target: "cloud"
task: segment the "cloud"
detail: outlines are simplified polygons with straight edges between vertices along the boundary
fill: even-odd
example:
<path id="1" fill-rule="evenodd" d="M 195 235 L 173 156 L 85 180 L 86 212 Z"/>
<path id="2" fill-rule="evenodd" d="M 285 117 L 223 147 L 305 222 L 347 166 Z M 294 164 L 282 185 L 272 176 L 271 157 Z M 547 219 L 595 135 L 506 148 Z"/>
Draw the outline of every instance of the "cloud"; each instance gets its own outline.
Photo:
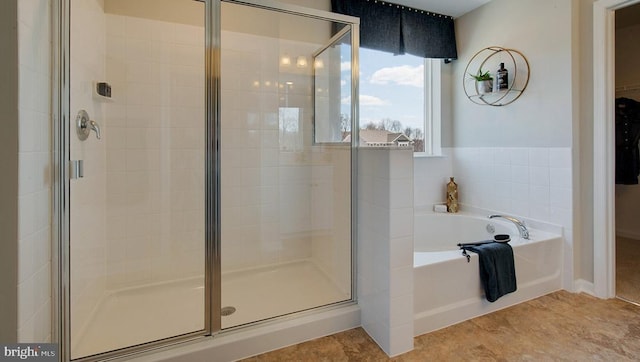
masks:
<path id="1" fill-rule="evenodd" d="M 388 67 L 380 69 L 373 73 L 370 79 L 370 83 L 384 85 L 389 84 L 393 84 L 411 86 L 420 88 L 424 87 L 424 65 L 415 66 L 403 65 L 402 66 Z"/>
<path id="2" fill-rule="evenodd" d="M 390 102 L 374 96 L 360 94 L 359 97 L 360 106 L 383 106 L 390 105 Z M 347 97 L 342 98 L 342 104 L 350 104 L 351 100 L 351 96 L 347 96 Z"/>
<path id="3" fill-rule="evenodd" d="M 351 62 L 349 61 L 344 61 L 346 62 L 341 62 L 341 71 L 350 71 L 351 69 Z"/>
<path id="4" fill-rule="evenodd" d="M 345 86 L 347 83 L 347 81 L 345 80 L 341 80 L 341 86 Z"/>

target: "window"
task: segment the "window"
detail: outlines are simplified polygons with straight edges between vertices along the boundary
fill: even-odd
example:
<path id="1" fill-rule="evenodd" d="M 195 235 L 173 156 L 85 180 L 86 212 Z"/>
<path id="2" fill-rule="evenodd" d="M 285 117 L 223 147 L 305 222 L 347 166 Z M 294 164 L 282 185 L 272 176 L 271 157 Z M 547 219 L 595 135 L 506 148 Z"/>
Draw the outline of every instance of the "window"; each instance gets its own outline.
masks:
<path id="1" fill-rule="evenodd" d="M 406 54 L 397 56 L 384 52 L 360 48 L 360 138 L 361 146 L 412 146 L 416 155 L 440 155 L 440 75 L 442 59 L 426 59 Z"/>

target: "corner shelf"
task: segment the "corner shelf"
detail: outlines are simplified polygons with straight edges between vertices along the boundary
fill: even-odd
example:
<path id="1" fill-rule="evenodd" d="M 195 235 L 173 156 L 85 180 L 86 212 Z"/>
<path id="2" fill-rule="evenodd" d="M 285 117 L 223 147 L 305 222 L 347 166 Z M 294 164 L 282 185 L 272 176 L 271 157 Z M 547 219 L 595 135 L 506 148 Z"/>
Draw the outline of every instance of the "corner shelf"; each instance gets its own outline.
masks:
<path id="1" fill-rule="evenodd" d="M 519 51 L 496 46 L 492 46 L 483 49 L 476 53 L 469 61 L 465 69 L 463 77 L 463 88 L 466 96 L 474 103 L 479 105 L 500 106 L 505 106 L 512 103 L 521 96 L 528 84 L 530 71 L 529 64 L 525 56 Z M 497 92 L 479 93 L 475 79 L 469 74 L 478 74 L 481 70 L 485 71 L 489 68 L 493 69 L 497 69 L 500 63 L 505 63 L 505 67 L 508 71 L 510 75 L 508 82 L 508 88 Z"/>

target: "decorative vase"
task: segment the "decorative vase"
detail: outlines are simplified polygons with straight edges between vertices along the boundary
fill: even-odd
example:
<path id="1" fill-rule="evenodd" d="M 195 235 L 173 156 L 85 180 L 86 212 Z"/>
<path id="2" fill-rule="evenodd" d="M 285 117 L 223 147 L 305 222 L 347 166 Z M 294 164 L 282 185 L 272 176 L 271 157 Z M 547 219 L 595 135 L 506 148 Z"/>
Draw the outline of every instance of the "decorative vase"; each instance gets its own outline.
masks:
<path id="1" fill-rule="evenodd" d="M 458 185 L 454 182 L 454 177 L 450 177 L 450 181 L 446 186 L 446 201 L 447 211 L 450 213 L 456 213 L 459 211 L 458 204 Z"/>
<path id="2" fill-rule="evenodd" d="M 492 80 L 484 80 L 482 81 L 477 81 L 477 90 L 479 95 L 483 95 L 492 92 L 492 86 L 493 88 Z"/>

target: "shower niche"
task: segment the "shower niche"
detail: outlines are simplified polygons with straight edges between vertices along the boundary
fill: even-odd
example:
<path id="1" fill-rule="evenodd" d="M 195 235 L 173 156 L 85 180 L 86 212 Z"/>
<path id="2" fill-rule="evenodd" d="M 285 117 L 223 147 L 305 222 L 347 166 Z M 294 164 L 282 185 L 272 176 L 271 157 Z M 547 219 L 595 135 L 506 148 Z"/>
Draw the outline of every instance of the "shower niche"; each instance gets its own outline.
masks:
<path id="1" fill-rule="evenodd" d="M 61 23 L 69 26 L 61 36 L 68 68 L 62 70 L 61 92 L 70 94 L 65 117 L 84 109 L 100 127 L 101 136 L 78 140 L 73 121 L 60 128 L 67 143 L 61 154 L 61 173 L 67 200 L 56 206 L 63 217 L 61 250 L 69 250 L 61 258 L 62 285 L 60 297 L 64 360 L 97 360 L 135 353 L 178 341 L 224 336 L 227 331 L 251 327 L 257 322 L 352 302 L 353 298 L 352 206 L 354 142 L 345 141 L 345 133 L 353 127 L 357 104 L 340 104 L 343 97 L 353 96 L 358 74 L 341 69 L 341 63 L 357 60 L 357 24 L 344 17 L 301 7 L 246 1 L 62 0 Z M 95 97 L 95 79 L 107 79 L 118 97 Z M 69 160 L 82 161 L 84 177 L 70 180 L 65 177 Z M 332 78 L 325 99 L 318 92 L 318 74 L 329 69 Z M 340 126 L 336 129 L 318 128 L 318 122 Z M 328 142 L 316 141 L 321 134 Z"/>

